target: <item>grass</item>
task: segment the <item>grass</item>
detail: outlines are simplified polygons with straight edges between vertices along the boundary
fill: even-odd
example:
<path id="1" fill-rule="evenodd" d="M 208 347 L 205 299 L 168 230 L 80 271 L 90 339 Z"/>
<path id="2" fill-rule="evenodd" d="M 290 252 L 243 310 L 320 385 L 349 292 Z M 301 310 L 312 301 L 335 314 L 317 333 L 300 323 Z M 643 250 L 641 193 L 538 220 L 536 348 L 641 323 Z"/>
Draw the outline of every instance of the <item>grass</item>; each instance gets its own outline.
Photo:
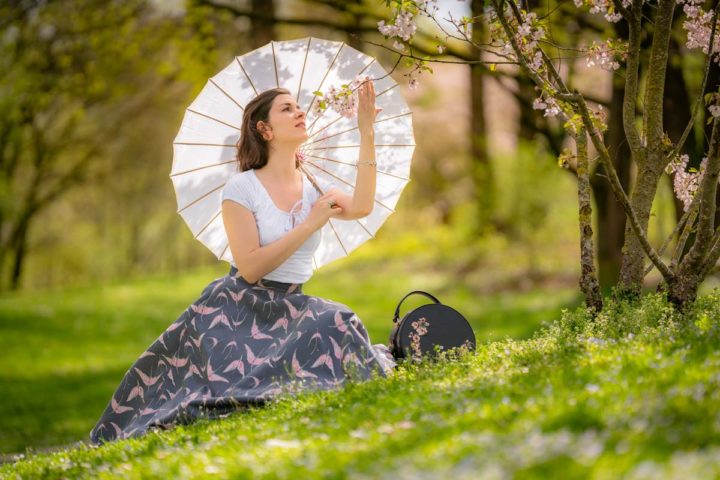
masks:
<path id="1" fill-rule="evenodd" d="M 0 297 L 0 405 L 0 453 L 30 453 L 44 448 L 84 441 L 129 366 L 200 294 L 205 285 L 230 270 L 222 265 L 175 276 L 153 276 L 105 285 L 22 293 Z M 562 307 L 576 305 L 580 300 L 573 286 L 551 291 L 537 289 L 524 292 L 479 295 L 465 284 L 458 284 L 447 270 L 420 268 L 413 272 L 404 267 L 409 262 L 385 263 L 382 268 L 364 258 L 358 261 L 351 257 L 318 272 L 304 287 L 305 292 L 345 303 L 356 311 L 367 328 L 373 343 L 387 343 L 393 313 L 398 301 L 409 291 L 419 289 L 428 291 L 464 314 L 472 324 L 480 343 L 507 337 L 528 338 L 543 321 L 553 319 Z M 403 305 L 401 315 L 429 300 L 422 296 L 411 296 Z"/>
<path id="2" fill-rule="evenodd" d="M 84 446 L 63 452 L 33 456 L 0 470 L 0 476 L 30 478 L 201 478 L 219 475 L 236 478 L 676 478 L 713 478 L 720 475 L 720 367 L 720 294 L 711 291 L 685 316 L 680 316 L 658 295 L 648 295 L 636 303 L 609 303 L 602 315 L 592 322 L 584 309 L 566 310 L 529 339 L 507 339 L 481 343 L 476 352 L 436 362 L 403 363 L 392 377 L 350 384 L 338 391 L 308 392 L 284 398 L 263 408 L 237 413 L 224 420 L 203 421 L 135 439 L 113 442 L 94 449 Z"/>

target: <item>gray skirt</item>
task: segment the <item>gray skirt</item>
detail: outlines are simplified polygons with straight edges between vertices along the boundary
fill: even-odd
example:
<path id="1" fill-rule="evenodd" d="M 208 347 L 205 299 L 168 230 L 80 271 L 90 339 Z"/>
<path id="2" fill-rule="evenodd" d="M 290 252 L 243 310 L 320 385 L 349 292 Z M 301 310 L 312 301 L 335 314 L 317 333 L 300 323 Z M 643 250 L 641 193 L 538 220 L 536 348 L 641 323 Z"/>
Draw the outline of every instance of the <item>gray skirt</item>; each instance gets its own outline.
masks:
<path id="1" fill-rule="evenodd" d="M 91 442 L 96 443 L 138 436 L 153 428 L 167 429 L 178 423 L 189 423 L 198 418 L 220 418 L 249 405 L 261 405 L 278 396 L 306 390 L 324 390 L 337 388 L 347 381 L 364 381 L 376 376 L 387 377 L 397 365 L 385 344 L 371 344 L 367 331 L 358 316 L 346 305 L 323 298 L 302 294 L 302 284 L 262 280 L 252 284 L 241 277 L 233 266 L 228 274 L 211 282 L 197 299 L 139 357 L 128 370 L 90 435 Z"/>

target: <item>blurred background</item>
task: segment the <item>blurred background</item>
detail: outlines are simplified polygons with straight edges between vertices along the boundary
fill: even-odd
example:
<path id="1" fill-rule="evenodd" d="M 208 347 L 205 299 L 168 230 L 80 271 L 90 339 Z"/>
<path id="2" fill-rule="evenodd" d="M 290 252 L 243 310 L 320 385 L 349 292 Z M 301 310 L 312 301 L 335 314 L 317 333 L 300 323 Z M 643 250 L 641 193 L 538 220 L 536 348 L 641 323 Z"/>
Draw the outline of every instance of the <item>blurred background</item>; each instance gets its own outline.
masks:
<path id="1" fill-rule="evenodd" d="M 182 2 L 132 0 L 124 2 L 76 1 L 21 2 L 15 7 L 4 7 L 1 98 L 2 146 L 0 241 L 1 287 L 2 291 L 89 285 L 150 273 L 177 272 L 218 262 L 194 237 L 179 216 L 169 173 L 172 162 L 172 144 L 186 108 L 210 78 L 234 58 L 271 41 L 312 36 L 342 41 L 375 57 L 390 72 L 399 55 L 357 39 L 383 42 L 375 23 L 391 13 L 376 2 Z M 447 226 L 473 243 L 482 232 L 487 245 L 468 256 L 439 252 L 446 261 L 456 261 L 461 270 L 477 270 L 489 251 L 503 250 L 518 242 L 526 254 L 506 258 L 535 279 L 545 273 L 574 277 L 573 175 L 559 167 L 540 130 L 533 112 L 523 112 L 511 88 L 501 83 L 510 77 L 475 75 L 467 64 L 432 64 L 435 74 L 423 73 L 416 90 L 409 90 L 402 66 L 392 73 L 412 109 L 416 140 L 412 177 L 394 214 L 380 232 L 380 238 L 392 238 L 422 224 Z M 473 147 L 472 132 L 482 133 L 487 141 Z M 570 262 L 544 254 L 557 247 Z M 607 95 L 607 80 L 598 84 L 598 95 Z M 469 8 L 469 3 L 447 1 L 448 6 Z M 484 275 L 495 276 L 495 268 L 488 268 Z M 487 164 L 486 168 L 473 168 L 475 163 Z"/>
<path id="2" fill-rule="evenodd" d="M 377 22 L 392 18 L 386 4 L 372 0 L 122 1 L 78 0 L 10 1 L 0 5 L 0 389 L 0 452 L 15 452 L 85 439 L 130 363 L 200 294 L 206 284 L 230 269 L 194 238 L 179 215 L 171 180 L 172 144 L 185 110 L 210 78 L 236 57 L 272 41 L 312 36 L 344 42 L 375 57 L 389 72 L 399 56 L 377 30 Z M 411 289 L 427 289 L 468 316 L 481 342 L 509 336 L 525 338 L 564 308 L 579 305 L 579 245 L 576 184 L 572 163 L 557 162 L 568 142 L 560 122 L 531 107 L 537 93 L 517 69 L 466 63 L 481 58 L 466 45 L 446 38 L 438 24 L 422 19 L 412 53 L 437 60 L 410 90 L 403 64 L 392 72 L 412 110 L 416 143 L 411 178 L 395 210 L 375 238 L 349 256 L 317 271 L 305 291 L 346 303 L 358 312 L 376 343 L 386 343 L 396 302 Z M 617 275 L 625 219 L 601 172 L 594 167 L 595 232 L 601 283 L 612 286 Z M 586 68 L 584 59 L 566 61 L 562 73 L 609 114 L 609 136 L 617 135 L 622 88 L 608 71 Z M 679 121 L 699 86 L 702 58 L 677 52 L 668 75 L 669 97 Z M 673 229 L 679 210 L 667 178 L 662 181 L 650 226 L 651 239 L 659 245 Z M 568 11 L 554 33 L 566 42 L 594 33 L 577 13 Z M 439 1 L 438 17 L 480 15 L 483 1 Z M 633 174 L 627 161 L 618 168 L 626 185 Z"/>

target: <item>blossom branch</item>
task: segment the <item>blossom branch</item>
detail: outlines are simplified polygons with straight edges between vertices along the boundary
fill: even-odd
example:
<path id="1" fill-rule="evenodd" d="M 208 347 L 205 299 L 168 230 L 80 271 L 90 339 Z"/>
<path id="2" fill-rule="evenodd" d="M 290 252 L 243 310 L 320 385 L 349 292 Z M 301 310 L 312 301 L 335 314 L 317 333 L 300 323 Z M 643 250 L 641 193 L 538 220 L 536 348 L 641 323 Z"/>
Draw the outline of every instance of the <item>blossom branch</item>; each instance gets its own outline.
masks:
<path id="1" fill-rule="evenodd" d="M 672 159 L 681 152 L 686 142 L 688 137 L 694 126 L 694 120 L 698 112 L 699 107 L 703 102 L 703 98 L 709 75 L 713 58 L 714 50 L 714 40 L 716 32 L 718 14 L 720 9 L 720 1 L 715 0 L 715 5 L 713 9 L 711 33 L 708 45 L 708 52 L 703 79 L 701 87 L 699 92 L 698 97 L 694 103 L 691 115 L 687 125 L 679 140 L 670 154 L 668 160 Z"/>
<path id="2" fill-rule="evenodd" d="M 620 0 L 612 0 L 613 4 L 615 8 L 625 19 L 629 20 L 633 17 L 636 16 L 633 9 L 633 11 L 631 11 L 624 6 Z"/>
<path id="3" fill-rule="evenodd" d="M 556 82 L 557 89 L 565 93 L 569 92 L 564 82 L 555 68 L 554 64 L 549 59 L 544 51 L 540 48 L 538 50 L 543 60 L 544 64 L 553 80 Z M 522 15 L 514 1 L 515 0 L 503 0 L 509 4 L 518 23 L 522 25 L 524 22 Z"/>

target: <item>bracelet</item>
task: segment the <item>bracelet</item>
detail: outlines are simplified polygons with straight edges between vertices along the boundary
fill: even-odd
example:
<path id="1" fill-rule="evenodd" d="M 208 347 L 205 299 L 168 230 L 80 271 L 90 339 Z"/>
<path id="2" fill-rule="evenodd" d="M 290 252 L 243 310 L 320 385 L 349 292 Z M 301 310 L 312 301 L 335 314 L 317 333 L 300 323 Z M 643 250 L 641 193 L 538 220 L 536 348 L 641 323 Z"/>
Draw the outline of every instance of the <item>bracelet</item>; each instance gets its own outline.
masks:
<path id="1" fill-rule="evenodd" d="M 355 164 L 358 165 L 363 165 L 376 166 L 377 164 L 375 160 L 369 160 L 365 161 L 359 161 Z"/>

